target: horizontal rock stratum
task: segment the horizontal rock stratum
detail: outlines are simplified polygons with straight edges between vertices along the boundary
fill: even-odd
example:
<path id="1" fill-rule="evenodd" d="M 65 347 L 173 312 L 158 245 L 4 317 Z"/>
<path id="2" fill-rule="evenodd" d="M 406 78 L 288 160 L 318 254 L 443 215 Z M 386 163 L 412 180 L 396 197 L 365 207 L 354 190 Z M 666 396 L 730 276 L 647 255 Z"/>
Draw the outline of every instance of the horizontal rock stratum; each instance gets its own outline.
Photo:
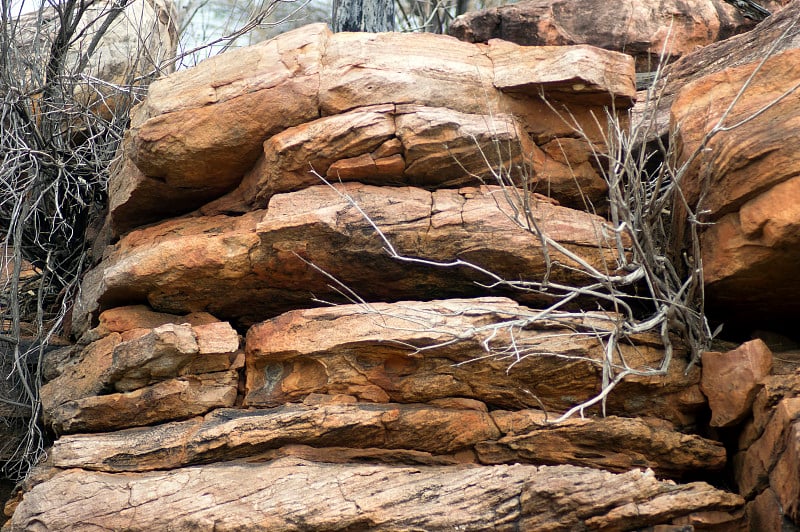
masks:
<path id="1" fill-rule="evenodd" d="M 387 301 L 481 294 L 487 290 L 475 283 L 493 283 L 498 279 L 474 268 L 403 262 L 390 257 L 372 223 L 379 228 L 400 255 L 446 264 L 458 259 L 471 262 L 507 279 L 541 282 L 549 268 L 541 239 L 515 222 L 512 207 L 502 207 L 504 190 L 498 187 L 427 190 L 409 187 L 378 187 L 347 182 L 336 189 L 322 185 L 272 197 L 268 209 L 254 211 L 235 217 L 223 215 L 174 219 L 132 232 L 106 251 L 106 258 L 86 276 L 74 313 L 74 327 L 84 331 L 102 310 L 127 304 L 148 303 L 158 310 L 177 313 L 205 310 L 220 318 L 247 325 L 295 308 L 314 305 L 312 298 L 337 298 L 342 287 L 321 272 L 325 271 L 366 299 Z M 537 198 L 529 209 L 544 231 L 599 272 L 617 271 L 619 257 L 614 233 L 607 222 L 598 216 L 558 206 Z M 575 261 L 552 249 L 549 279 L 553 283 L 586 285 L 597 280 L 579 270 Z"/>
<path id="2" fill-rule="evenodd" d="M 443 35 L 342 33 L 332 35 L 325 25 L 311 25 L 282 35 L 270 41 L 225 54 L 155 82 L 143 103 L 133 112 L 122 161 L 111 177 L 110 211 L 113 231 L 119 235 L 138 225 L 192 210 L 234 189 L 257 162 L 258 176 L 249 178 L 258 184 L 266 179 L 267 187 L 256 194 L 262 208 L 275 183 L 264 176 L 287 165 L 307 182 L 312 163 L 324 176 L 334 163 L 333 177 L 340 175 L 339 167 L 363 166 L 371 154 L 383 170 L 367 174 L 377 184 L 423 184 L 431 189 L 450 181 L 461 185 L 485 158 L 465 160 L 468 171 L 454 176 L 455 164 L 470 146 L 485 150 L 489 165 L 511 165 L 515 154 L 506 155 L 507 146 L 544 146 L 562 139 L 571 146 L 566 150 L 524 150 L 532 167 L 521 179 L 538 181 L 543 192 L 552 180 L 555 193 L 582 207 L 581 191 L 591 201 L 600 201 L 606 185 L 596 171 L 586 166 L 594 151 L 586 143 L 577 151 L 574 127 L 580 126 L 595 143 L 602 144 L 597 118 L 604 116 L 603 106 L 613 103 L 618 110 L 631 106 L 635 95 L 633 61 L 626 55 L 585 46 L 536 48 L 503 43 L 476 46 Z M 320 143 L 307 160 L 290 148 L 311 135 Z M 451 170 L 440 175 L 424 159 L 432 148 Z M 487 146 L 488 136 L 508 140 L 499 154 L 496 146 Z M 292 190 L 292 179 L 280 184 L 284 191 Z M 578 156 L 565 161 L 564 153 Z M 577 185 L 568 167 L 574 167 Z"/>

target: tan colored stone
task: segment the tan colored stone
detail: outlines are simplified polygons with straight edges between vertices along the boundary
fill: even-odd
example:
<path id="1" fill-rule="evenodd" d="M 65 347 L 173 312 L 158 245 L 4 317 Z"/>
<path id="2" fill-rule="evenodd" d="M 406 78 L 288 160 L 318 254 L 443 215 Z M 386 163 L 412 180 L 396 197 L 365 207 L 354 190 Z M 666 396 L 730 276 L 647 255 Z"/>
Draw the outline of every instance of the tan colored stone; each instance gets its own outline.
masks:
<path id="1" fill-rule="evenodd" d="M 650 468 L 660 476 L 680 478 L 688 474 L 693 476 L 700 471 L 720 471 L 726 463 L 726 452 L 722 444 L 696 436 L 683 434 L 677 431 L 667 423 L 651 422 L 645 419 L 611 417 L 591 419 L 571 419 L 556 425 L 547 422 L 541 415 L 530 416 L 524 411 L 512 412 L 492 412 L 502 431 L 511 424 L 514 431 L 495 441 L 480 442 L 475 447 L 479 460 L 484 464 L 517 463 L 582 465 L 621 473 L 636 468 Z"/>
<path id="2" fill-rule="evenodd" d="M 104 314 L 104 320 L 98 328 L 100 339 L 90 344 L 52 380 L 42 386 L 40 393 L 46 423 L 64 424 L 65 411 L 74 412 L 78 404 L 103 405 L 114 398 L 86 400 L 114 389 L 119 392 L 127 392 L 178 376 L 226 371 L 235 366 L 239 340 L 236 331 L 227 323 L 205 323 L 209 316 L 203 313 L 188 319 L 202 323 L 194 327 L 187 323 L 180 325 L 167 323 L 151 329 L 136 328 L 127 332 L 136 332 L 131 339 L 124 340 L 122 335 L 113 329 L 123 330 L 130 326 L 153 325 L 164 320 L 173 320 L 181 317 L 153 312 L 142 306 L 116 309 Z M 175 391 L 160 389 L 140 394 L 154 399 L 153 395 L 169 395 Z M 124 402 L 135 402 L 137 395 L 132 399 L 120 398 Z"/>
<path id="3" fill-rule="evenodd" d="M 59 434 L 81 432 L 99 432 L 146 425 L 205 414 L 212 409 L 234 406 L 237 395 L 238 371 L 195 375 L 188 375 L 168 380 L 127 393 L 116 393 L 87 397 L 62 403 L 48 413 L 52 428 Z"/>
<path id="4" fill-rule="evenodd" d="M 415 403 L 455 397 L 475 399 L 497 408 L 537 407 L 542 404 L 559 411 L 595 396 L 601 383 L 601 370 L 595 362 L 604 359 L 604 345 L 597 337 L 575 332 L 600 332 L 616 326 L 613 314 L 587 314 L 584 319 L 552 317 L 521 327 L 516 320 L 533 320 L 538 311 L 503 298 L 482 298 L 387 304 L 351 305 L 293 311 L 253 326 L 247 333 L 247 379 L 244 405 L 263 407 L 298 401 L 313 393 L 344 394 L 358 397 L 361 401 Z M 686 424 L 701 405 L 678 403 L 680 394 L 697 383 L 698 374 L 684 375 L 685 363 L 675 359 L 668 375 L 646 381 L 632 379 L 623 381 L 607 400 L 608 413 L 660 415 L 680 425 Z M 659 365 L 663 352 L 647 345 L 623 345 L 619 346 L 629 366 L 646 368 Z M 509 359 L 507 350 L 512 336 L 522 359 Z M 574 353 L 581 353 L 579 358 L 564 359 Z"/>
<path id="5" fill-rule="evenodd" d="M 663 52 L 670 61 L 711 43 L 752 28 L 756 22 L 745 18 L 733 7 L 722 0 L 704 1 L 698 0 L 678 1 L 611 3 L 594 0 L 537 0 L 470 12 L 457 18 L 450 26 L 449 33 L 467 42 L 484 42 L 497 38 L 527 46 L 556 46 L 586 44 L 629 54 L 636 58 L 637 70 L 646 72 L 655 69 Z"/>
<path id="6" fill-rule="evenodd" d="M 137 339 L 121 343 L 115 347 L 113 364 L 109 371 L 108 384 L 112 384 L 117 391 L 126 392 L 134 390 L 164 379 L 181 375 L 220 372 L 228 369 L 238 348 L 238 335 L 227 322 L 193 327 L 187 324 L 180 325 L 166 324 L 156 328 L 147 334 Z"/>
<path id="7" fill-rule="evenodd" d="M 229 463 L 134 474 L 113 474 L 75 470 L 64 471 L 28 491 L 15 513 L 8 532 L 29 530 L 34 526 L 55 530 L 98 528 L 143 531 L 167 529 L 178 531 L 214 528 L 221 532 L 237 530 L 291 530 L 301 526 L 311 530 L 360 529 L 409 530 L 450 530 L 461 527 L 467 530 L 543 530 L 547 528 L 579 529 L 587 522 L 594 529 L 618 529 L 663 524 L 674 518 L 699 511 L 732 511 L 742 506 L 743 499 L 701 483 L 682 485 L 658 481 L 651 472 L 633 471 L 620 475 L 574 466 L 409 466 L 338 464 L 318 464 L 294 458 L 284 458 L 263 464 Z"/>
<path id="8" fill-rule="evenodd" d="M 90 333 L 90 338 L 98 339 L 114 332 L 124 334 L 133 330 L 149 330 L 167 324 L 180 324 L 187 323 L 194 326 L 214 323 L 220 321 L 206 312 L 199 312 L 183 315 L 178 315 L 156 312 L 144 305 L 134 305 L 111 308 L 101 313 L 98 319 L 98 325 Z"/>
<path id="9" fill-rule="evenodd" d="M 112 234 L 121 235 L 140 224 L 182 214 L 230 190 L 230 195 L 215 201 L 211 213 L 239 213 L 252 199 L 247 187 L 233 191 L 263 153 L 256 172 L 262 180 L 264 173 L 291 170 L 282 191 L 293 190 L 292 181 L 307 180 L 310 163 L 322 174 L 339 160 L 362 157 L 380 143 L 378 131 L 365 134 L 361 124 L 350 132 L 345 125 L 356 117 L 367 118 L 355 109 L 396 105 L 440 109 L 452 114 L 448 128 L 461 121 L 465 132 L 474 126 L 460 115 L 492 116 L 513 115 L 537 143 L 575 135 L 576 124 L 602 149 L 602 135 L 596 117 L 611 100 L 619 110 L 628 107 L 635 92 L 633 68 L 627 56 L 588 47 L 527 49 L 508 43 L 495 43 L 489 46 L 468 44 L 443 35 L 387 33 L 383 34 L 351 33 L 332 34 L 319 23 L 283 34 L 270 41 L 210 59 L 193 68 L 155 82 L 144 102 L 134 112 L 120 167 L 111 179 L 110 220 Z M 394 178 L 402 166 L 398 157 L 376 157 L 374 178 Z M 447 162 L 446 174 L 457 168 L 448 152 L 439 145 L 436 160 Z M 540 89 L 557 101 L 558 112 L 549 108 L 539 98 Z M 359 171 L 341 177 L 362 179 L 365 160 L 359 161 Z M 426 176 L 436 176 L 438 170 L 425 165 Z M 462 175 L 439 178 L 443 181 L 466 178 Z M 373 122 L 371 129 L 383 127 Z"/>
<path id="10" fill-rule="evenodd" d="M 378 185 L 411 185 L 429 189 L 498 184 L 497 174 L 521 186 L 527 184 L 566 205 L 584 209 L 588 203 L 599 203 L 607 191 L 607 185 L 589 162 L 593 152 L 586 142 L 573 139 L 556 139 L 562 149 L 548 157 L 533 142 L 518 119 L 509 114 L 467 114 L 448 109 L 405 104 L 363 107 L 289 128 L 264 142 L 264 154 L 235 191 L 200 209 L 206 215 L 265 208 L 273 195 L 321 184 L 323 176 L 332 182 L 356 180 L 363 183 Z M 391 141 L 396 142 L 388 152 L 399 151 L 383 158 L 378 150 Z"/>
<path id="11" fill-rule="evenodd" d="M 712 414 L 710 425 L 714 427 L 728 427 L 736 425 L 745 419 L 751 413 L 751 409 L 762 380 L 770 374 L 772 367 L 772 353 L 762 340 L 752 340 L 731 351 L 724 353 L 708 351 L 702 354 L 702 364 L 703 368 L 701 384 L 702 391 L 708 398 Z"/>
<path id="12" fill-rule="evenodd" d="M 726 69 L 760 61 L 769 55 L 800 47 L 800 27 L 796 23 L 800 8 L 796 3 L 782 1 L 786 6 L 748 32 L 703 47 L 682 57 L 665 69 L 662 77 L 656 85 L 654 93 L 658 99 L 648 101 L 645 91 L 641 91 L 633 111 L 634 122 L 653 115 L 654 119 L 645 141 L 651 141 L 668 133 L 670 129 L 670 110 L 677 94 L 691 82 Z"/>
<path id="13" fill-rule="evenodd" d="M 199 67 L 181 71 L 153 83 L 143 104 L 132 113 L 130 135 L 133 149 L 127 154 L 148 177 L 162 179 L 168 187 L 188 189 L 204 188 L 210 181 L 217 187 L 232 189 L 260 155 L 262 142 L 276 132 L 318 117 L 318 92 L 321 55 L 331 32 L 323 25 L 310 25 L 248 48 L 235 50 L 206 60 Z"/>
<path id="14" fill-rule="evenodd" d="M 734 472 L 741 494 L 748 498 L 764 490 L 768 485 L 772 471 L 786 449 L 787 442 L 791 441 L 791 433 L 796 420 L 800 419 L 800 398 L 794 398 L 781 400 L 775 408 L 775 413 L 760 438 L 745 451 L 740 452 L 734 459 Z"/>
<path id="15" fill-rule="evenodd" d="M 113 364 L 113 353 L 115 348 L 122 340 L 119 333 L 111 333 L 84 348 L 78 360 L 66 368 L 54 379 L 43 385 L 40 389 L 40 396 L 46 421 L 50 413 L 67 401 L 79 399 L 99 394 L 108 383 L 108 374 Z"/>
<path id="16" fill-rule="evenodd" d="M 776 495 L 771 489 L 767 488 L 746 505 L 746 512 L 745 519 L 749 530 L 754 532 L 759 531 L 774 531 L 785 530 L 784 512 Z"/>
<path id="17" fill-rule="evenodd" d="M 785 398 L 792 398 L 800 395 L 800 373 L 786 375 L 770 375 L 763 380 L 763 384 L 753 404 L 753 412 L 754 432 L 757 438 L 763 432 L 764 428 L 772 417 L 775 411 L 775 407 Z M 746 448 L 746 445 L 741 448 Z"/>
<path id="18" fill-rule="evenodd" d="M 503 40 L 489 41 L 487 53 L 493 64 L 494 76 L 494 86 L 504 92 L 529 94 L 533 96 L 546 95 L 556 101 L 568 100 L 602 106 L 618 105 L 624 108 L 630 107 L 636 99 L 635 85 L 631 84 L 630 74 L 634 71 L 634 61 L 623 53 L 603 52 L 592 46 L 517 46 Z"/>
<path id="19" fill-rule="evenodd" d="M 293 404 L 267 410 L 218 409 L 201 418 L 101 434 L 87 434 L 63 436 L 55 442 L 50 454 L 52 466 L 63 468 L 80 467 L 84 469 L 114 472 L 166 469 L 192 464 L 228 460 L 252 455 L 290 443 L 324 447 L 345 446 L 355 448 L 407 449 L 439 454 L 448 454 L 470 447 L 480 441 L 497 438 L 500 434 L 488 413 L 474 410 L 455 410 L 422 405 L 406 405 L 394 404 L 374 405 L 360 404 L 332 404 L 312 406 Z"/>
<path id="20" fill-rule="evenodd" d="M 470 269 L 411 265 L 393 259 L 385 253 L 384 244 L 358 210 L 338 192 L 324 185 L 272 197 L 268 211 L 257 211 L 236 217 L 220 216 L 174 220 L 130 233 L 108 252 L 105 260 L 87 275 L 73 313 L 75 329 L 86 328 L 100 310 L 110 307 L 147 301 L 156 310 L 177 313 L 206 310 L 223 319 L 232 319 L 243 325 L 263 320 L 290 309 L 310 305 L 310 293 L 320 298 L 337 298 L 337 291 L 330 287 L 330 280 L 309 264 L 329 272 L 363 297 L 373 300 L 428 298 L 485 293 L 474 281 L 489 282 L 486 276 Z M 375 187 L 346 182 L 338 188 L 351 197 L 379 226 L 399 254 L 436 261 L 469 260 L 507 278 L 541 281 L 547 269 L 539 238 L 514 223 L 497 187 L 429 192 L 422 189 Z M 600 271 L 617 264 L 612 231 L 602 218 L 536 200 L 530 207 L 542 230 Z M 549 280 L 578 285 L 588 283 L 590 278 L 572 269 L 578 264 L 550 248 L 553 264 Z"/>
<path id="21" fill-rule="evenodd" d="M 783 444 L 783 451 L 770 474 L 770 486 L 778 498 L 784 513 L 795 523 L 800 523 L 800 421 L 794 420 L 786 431 L 785 440 Z"/>

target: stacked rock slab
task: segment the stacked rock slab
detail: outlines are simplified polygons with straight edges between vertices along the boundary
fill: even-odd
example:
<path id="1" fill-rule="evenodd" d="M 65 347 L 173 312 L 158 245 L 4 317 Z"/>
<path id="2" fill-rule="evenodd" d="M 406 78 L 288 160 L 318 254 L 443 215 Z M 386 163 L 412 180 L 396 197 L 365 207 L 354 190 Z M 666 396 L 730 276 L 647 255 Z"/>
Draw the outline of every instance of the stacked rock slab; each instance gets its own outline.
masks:
<path id="1" fill-rule="evenodd" d="M 612 101 L 619 110 L 630 106 L 635 90 L 632 59 L 589 47 L 527 48 L 505 43 L 475 45 L 436 35 L 335 34 L 316 24 L 213 59 L 157 82 L 135 114 L 111 189 L 110 232 L 119 238 L 85 279 L 73 319 L 80 340 L 71 352 L 47 361 L 42 409 L 59 437 L 10 510 L 15 510 L 8 529 L 261 530 L 640 528 L 676 522 L 699 523 L 712 514 L 721 528 L 738 520 L 744 500 L 702 482 L 675 483 L 723 469 L 726 450 L 717 442 L 689 433 L 704 406 L 699 373 L 676 353 L 665 377 L 630 377 L 604 405 L 608 417 L 588 416 L 553 425 L 553 416 L 598 392 L 604 380 L 601 363 L 620 317 L 607 311 L 537 310 L 542 297 L 498 298 L 483 271 L 457 264 L 443 269 L 430 263 L 462 259 L 509 279 L 532 279 L 581 286 L 593 282 L 586 269 L 614 271 L 628 241 L 598 215 L 568 207 L 602 202 L 603 185 L 591 153 L 604 136 L 594 119 Z M 500 165 L 526 169 L 517 182 L 536 191 L 528 196 L 531 218 L 562 246 L 545 259 L 540 238 L 520 226 L 505 198 L 517 190 L 490 182 Z M 610 355 L 617 364 L 655 366 L 663 359 L 659 338 L 642 334 Z M 586 135 L 581 138 L 559 117 L 558 109 L 569 111 Z M 322 301 L 344 293 L 357 303 L 326 308 Z M 386 254 L 388 248 L 417 261 L 399 261 Z"/>

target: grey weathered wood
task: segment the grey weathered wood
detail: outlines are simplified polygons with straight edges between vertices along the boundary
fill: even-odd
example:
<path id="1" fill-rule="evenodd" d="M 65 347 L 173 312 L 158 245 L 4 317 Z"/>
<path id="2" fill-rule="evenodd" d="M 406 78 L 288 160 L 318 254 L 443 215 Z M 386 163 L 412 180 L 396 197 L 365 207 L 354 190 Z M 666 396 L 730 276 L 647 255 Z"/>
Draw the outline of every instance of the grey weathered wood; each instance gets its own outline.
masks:
<path id="1" fill-rule="evenodd" d="M 348 31 L 353 32 L 385 32 L 394 30 L 394 0 L 334 0 L 333 4 L 332 25 L 334 32 Z"/>

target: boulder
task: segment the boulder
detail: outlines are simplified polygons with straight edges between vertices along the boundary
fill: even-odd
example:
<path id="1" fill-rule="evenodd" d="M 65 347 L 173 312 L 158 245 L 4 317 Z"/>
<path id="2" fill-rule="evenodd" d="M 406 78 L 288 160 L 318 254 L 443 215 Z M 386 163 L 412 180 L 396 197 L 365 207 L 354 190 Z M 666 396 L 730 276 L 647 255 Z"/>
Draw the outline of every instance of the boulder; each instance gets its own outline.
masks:
<path id="1" fill-rule="evenodd" d="M 703 368 L 701 383 L 701 389 L 708 398 L 712 414 L 710 425 L 714 427 L 728 427 L 737 425 L 750 414 L 753 403 L 760 388 L 762 379 L 768 376 L 772 369 L 772 353 L 762 340 L 754 340 L 741 345 L 737 349 L 724 353 L 710 351 L 704 352 L 701 359 Z"/>
<path id="2" fill-rule="evenodd" d="M 452 397 L 473 398 L 497 408 L 526 408 L 544 406 L 560 412 L 591 398 L 600 391 L 607 338 L 616 325 L 619 316 L 608 313 L 587 313 L 579 316 L 569 313 L 544 313 L 503 298 L 485 298 L 421 302 L 375 303 L 293 311 L 250 327 L 246 339 L 247 376 L 244 406 L 271 407 L 298 401 L 314 393 L 351 395 L 362 401 L 416 403 Z M 605 405 L 608 413 L 662 417 L 680 425 L 689 424 L 702 404 L 682 400 L 698 386 L 698 371 L 686 372 L 686 362 L 675 356 L 667 375 L 645 379 L 629 378 L 620 383 Z M 657 337 L 641 337 L 619 344 L 619 364 L 623 358 L 630 367 L 644 370 L 659 366 L 664 355 Z"/>
<path id="3" fill-rule="evenodd" d="M 794 282 L 798 255 L 800 211 L 794 199 L 800 191 L 800 158 L 790 146 L 800 141 L 800 115 L 797 111 L 800 93 L 792 90 L 800 73 L 800 50 L 788 50 L 768 59 L 760 68 L 757 62 L 703 77 L 686 86 L 676 98 L 672 110 L 672 118 L 680 148 L 679 163 L 688 163 L 683 187 L 689 206 L 695 206 L 702 197 L 699 207 L 705 221 L 716 222 L 703 232 L 701 243 L 709 315 L 719 321 L 734 320 L 733 326 L 791 330 L 794 320 L 787 317 L 800 310 L 800 285 Z M 746 83 L 748 90 L 737 96 Z"/>
<path id="4" fill-rule="evenodd" d="M 629 54 L 635 58 L 638 72 L 655 71 L 663 52 L 670 62 L 699 48 L 753 28 L 756 22 L 743 16 L 736 8 L 722 0 L 706 0 L 612 3 L 595 0 L 533 0 L 466 13 L 460 16 L 450 25 L 449 34 L 468 42 L 486 42 L 492 39 L 500 39 L 527 46 L 559 46 L 585 44 Z"/>
<path id="5" fill-rule="evenodd" d="M 193 69 L 182 71 L 155 82 L 143 104 L 134 110 L 121 164 L 110 178 L 110 220 L 113 234 L 122 235 L 135 226 L 188 212 L 236 188 L 255 164 L 255 182 L 270 180 L 264 174 L 284 168 L 292 171 L 281 191 L 295 190 L 298 179 L 308 182 L 311 163 L 325 176 L 331 165 L 345 159 L 363 168 L 355 173 L 370 179 L 397 179 L 402 166 L 395 152 L 374 164 L 364 159 L 395 133 L 392 115 L 377 109 L 397 107 L 396 115 L 426 127 L 422 140 L 435 146 L 438 156 L 426 161 L 424 170 L 414 163 L 414 138 L 405 147 L 404 183 L 417 184 L 420 170 L 426 177 L 462 184 L 465 177 L 453 158 L 476 145 L 469 135 L 476 132 L 481 141 L 499 131 L 501 142 L 513 131 L 510 145 L 527 142 L 520 133 L 525 130 L 537 144 L 576 136 L 574 128 L 579 126 L 602 152 L 603 134 L 595 117 L 603 114 L 602 106 L 613 103 L 619 110 L 630 106 L 635 92 L 632 64 L 627 56 L 588 47 L 527 49 L 506 42 L 488 46 L 463 43 L 448 36 L 425 34 L 330 33 L 326 26 L 318 24 L 291 31 L 266 42 L 209 59 Z M 252 199 L 239 191 L 216 208 L 222 213 Z M 602 181 L 595 172 L 592 186 L 583 191 L 597 202 L 596 188 L 603 189 Z M 442 144 L 454 140 L 459 147 L 453 155 Z M 497 118 L 501 128 L 485 123 L 486 115 Z M 555 102 L 551 108 L 540 99 L 540 92 Z M 439 163 L 444 163 L 446 177 L 437 177 Z M 352 132 L 342 127 L 352 122 L 359 125 Z M 472 156 L 486 174 L 484 160 Z M 506 128 L 512 113 L 519 122 Z M 152 202 L 153 197 L 164 197 L 168 201 Z M 573 185 L 570 196 L 580 196 Z M 593 151 L 584 149 L 583 160 Z"/>
<path id="6" fill-rule="evenodd" d="M 318 298 L 337 298 L 340 290 L 319 270 L 323 269 L 366 299 L 390 301 L 468 295 L 488 292 L 475 282 L 494 282 L 483 272 L 456 265 L 449 267 L 399 261 L 387 255 L 383 242 L 361 212 L 368 214 L 400 255 L 448 264 L 455 259 L 472 262 L 508 279 L 542 282 L 548 273 L 548 263 L 542 251 L 541 239 L 518 225 L 498 186 L 430 191 L 414 188 L 376 187 L 347 182 L 337 188 L 318 186 L 272 197 L 267 211 L 254 211 L 237 217 L 219 216 L 177 219 L 132 232 L 107 252 L 103 262 L 87 274 L 72 316 L 76 332 L 85 330 L 101 310 L 117 306 L 148 302 L 155 310 L 179 314 L 202 310 L 246 326 L 294 308 L 314 305 L 311 294 Z M 596 271 L 617 267 L 614 233 L 603 218 L 561 207 L 534 197 L 530 209 L 542 230 Z M 581 286 L 593 280 L 578 263 L 550 248 L 549 281 Z"/>
<path id="7" fill-rule="evenodd" d="M 504 465 L 488 467 L 460 466 L 399 466 L 313 463 L 292 457 L 264 463 L 225 463 L 171 470 L 131 474 L 113 474 L 72 469 L 57 474 L 26 493 L 7 529 L 13 532 L 39 527 L 58 529 L 97 527 L 142 531 L 168 528 L 176 531 L 214 528 L 221 531 L 245 530 L 295 530 L 301 522 L 304 529 L 323 530 L 347 529 L 446 530 L 461 526 L 466 530 L 533 530 L 553 527 L 577 529 L 588 525 L 591 529 L 615 529 L 666 524 L 679 517 L 701 511 L 734 512 L 744 504 L 741 498 L 699 482 L 682 485 L 657 480 L 650 471 L 632 471 L 621 475 L 573 466 Z"/>
<path id="8" fill-rule="evenodd" d="M 800 46 L 800 25 L 795 23 L 800 13 L 800 5 L 796 2 L 781 2 L 787 5 L 748 32 L 703 47 L 678 59 L 675 63 L 667 66 L 660 79 L 656 83 L 648 98 L 648 91 L 640 91 L 637 101 L 633 109 L 632 118 L 634 122 L 652 118 L 653 122 L 647 134 L 647 141 L 669 134 L 670 128 L 670 110 L 677 95 L 685 86 L 708 75 L 760 61 L 769 56 Z"/>
<path id="9" fill-rule="evenodd" d="M 199 325 L 167 323 L 151 329 L 135 329 L 136 334 L 127 339 L 118 332 L 110 332 L 87 346 L 52 380 L 43 385 L 40 392 L 45 420 L 58 430 L 73 431 L 83 426 L 98 429 L 140 425 L 159 420 L 179 418 L 204 412 L 215 406 L 230 406 L 236 397 L 238 378 L 235 374 L 169 380 L 178 377 L 218 373 L 237 369 L 238 335 L 226 322 Z M 140 412 L 142 401 L 148 401 L 147 410 Z M 124 407 L 133 411 L 130 416 L 123 416 Z"/>

